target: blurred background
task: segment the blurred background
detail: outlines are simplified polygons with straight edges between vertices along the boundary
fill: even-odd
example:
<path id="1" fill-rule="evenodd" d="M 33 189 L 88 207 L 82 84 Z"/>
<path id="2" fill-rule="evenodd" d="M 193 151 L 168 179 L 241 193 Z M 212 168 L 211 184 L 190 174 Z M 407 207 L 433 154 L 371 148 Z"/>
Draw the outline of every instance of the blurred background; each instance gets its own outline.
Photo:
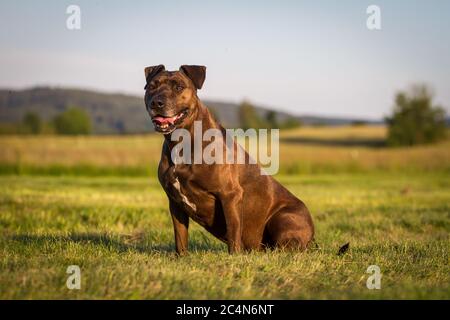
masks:
<path id="1" fill-rule="evenodd" d="M 449 298 L 448 243 L 450 232 L 450 141 L 448 133 L 450 98 L 450 1 L 360 1 L 86 1 L 23 1 L 0 1 L 0 289 L 0 298 L 13 299 L 58 298 L 123 299 L 327 299 L 416 299 Z M 226 246 L 195 223 L 190 224 L 190 256 L 174 260 L 173 230 L 166 197 L 156 177 L 163 139 L 153 128 L 144 106 L 144 67 L 161 64 L 174 71 L 184 64 L 207 65 L 206 83 L 197 94 L 226 128 L 280 128 L 280 163 L 277 180 L 309 206 L 315 224 L 317 247 L 306 254 L 270 252 L 228 257 Z M 66 267 L 77 263 L 82 269 L 82 290 L 66 289 Z M 367 267 L 374 263 L 382 269 L 382 290 L 370 290 L 366 287 Z M 344 243 L 351 243 L 348 252 L 339 257 L 335 254 Z"/>
<path id="2" fill-rule="evenodd" d="M 54 167 L 69 172 L 76 167 L 122 168 L 128 172 L 151 172 L 149 163 L 157 163 L 157 155 L 150 146 L 159 147 L 160 137 L 147 136 L 154 130 L 143 104 L 144 66 L 165 64 L 168 69 L 177 70 L 182 63 L 207 65 L 207 80 L 199 95 L 221 123 L 227 128 L 282 128 L 282 168 L 289 171 L 346 168 L 423 166 L 448 165 L 447 145 L 426 152 L 445 152 L 445 159 L 438 157 L 421 165 L 420 149 L 401 150 L 411 154 L 412 161 L 385 147 L 427 144 L 445 140 L 450 102 L 450 4 L 445 1 L 378 1 L 380 28 L 373 30 L 367 26 L 372 13 L 367 11 L 369 1 L 332 2 L 290 1 L 260 3 L 255 1 L 214 3 L 204 1 L 182 2 L 137 1 L 131 6 L 124 6 L 118 1 L 77 1 L 79 13 L 70 10 L 71 1 L 50 2 L 1 2 L 0 65 L 0 127 L 2 149 L 0 156 L 3 171 L 44 170 Z M 55 138 L 59 135 L 78 135 L 76 138 Z M 322 156 L 331 150 L 333 158 Z M 73 28 L 75 14 L 79 25 Z"/>

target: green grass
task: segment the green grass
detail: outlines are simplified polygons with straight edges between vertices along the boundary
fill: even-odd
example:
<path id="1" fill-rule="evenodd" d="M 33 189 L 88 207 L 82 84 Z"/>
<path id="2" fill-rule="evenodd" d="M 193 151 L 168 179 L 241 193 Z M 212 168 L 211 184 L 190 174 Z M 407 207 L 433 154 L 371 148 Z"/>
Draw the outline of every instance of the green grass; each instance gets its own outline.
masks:
<path id="1" fill-rule="evenodd" d="M 303 253 L 275 251 L 228 255 L 225 245 L 216 240 L 194 222 L 190 225 L 190 255 L 178 259 L 174 253 L 172 226 L 166 198 L 155 178 L 129 177 L 24 176 L 0 175 L 0 299 L 90 298 L 161 299 L 228 299 L 279 298 L 388 299 L 439 298 L 450 299 L 449 275 L 450 177 L 449 173 L 388 173 L 373 172 L 362 174 L 319 174 L 280 176 L 279 180 L 310 207 L 316 227 L 316 238 L 320 248 Z M 383 277 L 381 290 L 366 289 L 367 267 L 373 264 L 380 266 Z M 80 265 L 82 281 L 81 290 L 68 290 L 66 284 L 68 265 Z M 336 255 L 339 246 L 350 241 L 350 251 L 341 257 Z"/>

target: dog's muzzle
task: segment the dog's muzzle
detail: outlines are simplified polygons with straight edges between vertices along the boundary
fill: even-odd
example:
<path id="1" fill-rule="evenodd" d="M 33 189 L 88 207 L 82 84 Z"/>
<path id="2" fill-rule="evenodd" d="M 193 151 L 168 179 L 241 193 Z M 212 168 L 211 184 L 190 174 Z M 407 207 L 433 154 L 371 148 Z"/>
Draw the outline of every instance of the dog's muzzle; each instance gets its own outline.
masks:
<path id="1" fill-rule="evenodd" d="M 161 115 L 157 114 L 153 116 L 152 117 L 152 121 L 154 125 L 156 131 L 166 134 L 170 133 L 185 119 L 188 114 L 188 108 L 184 109 L 178 113 L 172 116 Z"/>

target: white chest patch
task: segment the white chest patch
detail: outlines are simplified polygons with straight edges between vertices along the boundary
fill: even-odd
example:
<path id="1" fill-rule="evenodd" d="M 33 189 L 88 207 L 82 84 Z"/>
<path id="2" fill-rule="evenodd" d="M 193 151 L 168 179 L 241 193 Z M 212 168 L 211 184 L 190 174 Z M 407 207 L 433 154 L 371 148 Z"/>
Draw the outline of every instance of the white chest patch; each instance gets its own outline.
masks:
<path id="1" fill-rule="evenodd" d="M 178 178 L 175 178 L 175 182 L 173 183 L 173 187 L 177 190 L 184 204 L 191 208 L 194 211 L 196 211 L 196 205 L 190 201 L 189 200 L 181 191 L 181 187 Z"/>

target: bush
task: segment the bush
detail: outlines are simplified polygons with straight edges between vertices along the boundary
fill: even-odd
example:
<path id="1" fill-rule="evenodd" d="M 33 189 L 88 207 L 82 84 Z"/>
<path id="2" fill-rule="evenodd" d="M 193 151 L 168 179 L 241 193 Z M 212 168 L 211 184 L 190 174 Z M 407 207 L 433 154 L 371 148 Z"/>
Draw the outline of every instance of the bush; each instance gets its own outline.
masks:
<path id="1" fill-rule="evenodd" d="M 424 85 L 417 85 L 412 87 L 408 92 L 398 92 L 395 99 L 395 104 L 392 117 L 386 119 L 388 126 L 388 133 L 387 144 L 393 146 L 410 146 L 419 144 L 423 144 L 435 142 L 444 139 L 446 134 L 445 112 L 440 106 L 433 106 L 433 96 L 430 90 Z"/>
<path id="2" fill-rule="evenodd" d="M 24 115 L 22 123 L 23 123 L 23 128 L 26 133 L 38 134 L 41 133 L 42 129 L 43 126 L 42 121 L 38 114 L 37 114 L 33 112 L 29 112 Z"/>
<path id="3" fill-rule="evenodd" d="M 53 121 L 54 128 L 56 133 L 60 134 L 71 135 L 86 134 L 90 134 L 92 129 L 90 117 L 88 115 L 84 110 L 77 108 L 72 107 L 60 114 L 55 117 Z"/>

